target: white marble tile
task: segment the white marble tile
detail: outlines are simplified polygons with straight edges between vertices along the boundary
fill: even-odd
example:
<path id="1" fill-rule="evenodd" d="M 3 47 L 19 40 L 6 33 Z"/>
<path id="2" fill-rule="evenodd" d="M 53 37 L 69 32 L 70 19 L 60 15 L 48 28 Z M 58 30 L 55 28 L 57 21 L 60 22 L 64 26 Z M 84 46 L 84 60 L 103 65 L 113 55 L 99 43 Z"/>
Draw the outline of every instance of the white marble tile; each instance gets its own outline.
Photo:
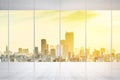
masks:
<path id="1" fill-rule="evenodd" d="M 33 63 L 12 63 L 14 66 L 8 69 L 13 69 L 8 71 L 10 72 L 6 72 L 5 70 L 1 71 L 0 72 L 0 80 L 120 80 L 120 75 L 119 77 L 120 71 L 120 63 L 112 63 L 112 66 L 111 63 L 87 63 L 87 65 L 84 63 L 78 63 L 80 62 L 74 63 L 69 63 L 71 62 L 65 63 L 67 62 L 61 63 L 53 63 L 47 62 L 49 63 L 35 63 L 37 64 L 33 66 L 35 67 L 31 67 Z M 5 69 L 7 68 L 6 66 L 5 64 L 4 66 L 5 66 L 6 68 L 2 68 L 0 69 Z M 29 70 L 31 71 L 26 71 Z M 3 66 L 2 64 L 2 67 L 3 67 Z M 34 70 L 35 68 L 35 72 Z"/>

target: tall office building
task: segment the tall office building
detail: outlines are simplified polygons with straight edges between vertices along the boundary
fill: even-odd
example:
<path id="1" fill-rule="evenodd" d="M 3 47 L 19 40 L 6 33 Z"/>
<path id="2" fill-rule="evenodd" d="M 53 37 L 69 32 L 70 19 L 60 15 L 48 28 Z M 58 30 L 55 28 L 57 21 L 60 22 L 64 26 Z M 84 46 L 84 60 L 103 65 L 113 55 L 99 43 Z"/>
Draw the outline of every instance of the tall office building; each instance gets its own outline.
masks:
<path id="1" fill-rule="evenodd" d="M 66 40 L 61 40 L 60 42 L 62 51 L 61 56 L 62 54 L 62 58 L 65 58 L 67 55 L 67 51 Z"/>
<path id="2" fill-rule="evenodd" d="M 46 52 L 48 55 L 49 51 L 49 44 L 47 44 L 46 47 Z"/>
<path id="3" fill-rule="evenodd" d="M 21 47 L 20 49 L 19 47 L 18 52 L 18 53 L 22 53 L 23 52 Z"/>
<path id="4" fill-rule="evenodd" d="M 57 57 L 61 57 L 62 49 L 61 50 L 61 45 L 57 45 L 56 48 L 56 55 Z"/>
<path id="5" fill-rule="evenodd" d="M 34 50 L 35 56 L 38 56 L 38 47 L 34 47 Z"/>
<path id="6" fill-rule="evenodd" d="M 18 53 L 29 53 L 29 49 L 27 48 L 18 48 Z"/>
<path id="7" fill-rule="evenodd" d="M 104 55 L 106 50 L 104 49 L 106 48 L 101 48 L 100 50 L 101 54 L 99 55 L 103 56 Z"/>
<path id="8" fill-rule="evenodd" d="M 51 50 L 50 48 L 50 53 L 52 57 L 55 57 L 56 55 L 56 51 L 53 47 Z"/>
<path id="9" fill-rule="evenodd" d="M 8 54 L 8 46 L 6 46 L 6 50 L 3 52 L 6 54 Z"/>
<path id="10" fill-rule="evenodd" d="M 66 32 L 65 38 L 66 40 L 67 52 L 67 53 L 72 54 L 73 54 L 74 50 L 74 33 L 72 32 Z"/>
<path id="11" fill-rule="evenodd" d="M 80 50 L 80 57 L 84 57 L 85 55 L 84 47 L 81 47 Z"/>
<path id="12" fill-rule="evenodd" d="M 47 46 L 47 44 L 46 39 L 42 39 L 41 42 L 41 52 L 44 56 L 46 54 Z"/>
<path id="13" fill-rule="evenodd" d="M 6 53 L 8 53 L 8 46 L 6 46 Z"/>
<path id="14" fill-rule="evenodd" d="M 29 49 L 27 48 L 23 49 L 22 48 L 23 53 L 29 53 Z"/>

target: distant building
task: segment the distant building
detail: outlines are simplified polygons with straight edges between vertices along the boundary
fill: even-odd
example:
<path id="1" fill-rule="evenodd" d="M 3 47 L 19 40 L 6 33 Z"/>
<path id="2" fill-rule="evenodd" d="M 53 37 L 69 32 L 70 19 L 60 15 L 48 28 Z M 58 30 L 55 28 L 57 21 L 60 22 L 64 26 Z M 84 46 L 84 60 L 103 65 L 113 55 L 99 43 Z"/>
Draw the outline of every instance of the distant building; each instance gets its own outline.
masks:
<path id="1" fill-rule="evenodd" d="M 3 52 L 6 54 L 8 54 L 8 46 L 6 46 L 6 50 Z"/>
<path id="2" fill-rule="evenodd" d="M 81 47 L 80 50 L 80 57 L 84 57 L 85 56 L 84 47 Z"/>
<path id="3" fill-rule="evenodd" d="M 8 54 L 8 46 L 6 46 L 6 51 Z"/>
<path id="4" fill-rule="evenodd" d="M 24 49 L 23 48 L 23 53 L 29 53 L 29 52 L 28 48 Z"/>
<path id="5" fill-rule="evenodd" d="M 18 52 L 18 53 L 22 53 L 23 52 L 21 47 L 20 49 L 19 47 Z"/>
<path id="6" fill-rule="evenodd" d="M 38 56 L 38 51 L 39 53 L 38 48 L 39 47 L 34 47 L 34 50 L 35 56 Z"/>
<path id="7" fill-rule="evenodd" d="M 42 39 L 41 42 L 41 53 L 44 55 L 46 55 L 47 51 L 47 44 L 46 39 Z"/>
<path id="8" fill-rule="evenodd" d="M 105 53 L 105 48 L 101 48 L 100 50 L 101 54 L 99 55 L 103 56 Z"/>
<path id="9" fill-rule="evenodd" d="M 62 49 L 61 50 L 61 45 L 57 45 L 56 48 L 56 55 L 57 57 L 61 57 Z"/>
<path id="10" fill-rule="evenodd" d="M 60 41 L 62 52 L 62 54 L 61 54 L 64 59 L 67 55 L 67 49 L 66 40 L 62 40 Z"/>
<path id="11" fill-rule="evenodd" d="M 56 53 L 56 50 L 54 49 L 50 49 L 50 53 L 52 57 L 55 57 Z"/>
<path id="12" fill-rule="evenodd" d="M 116 61 L 119 62 L 120 62 L 120 53 L 117 53 L 116 56 Z"/>
<path id="13" fill-rule="evenodd" d="M 47 44 L 46 47 L 46 52 L 48 55 L 49 51 L 49 44 Z"/>
<path id="14" fill-rule="evenodd" d="M 27 48 L 19 48 L 18 51 L 18 53 L 29 53 L 29 49 Z"/>
<path id="15" fill-rule="evenodd" d="M 67 32 L 65 35 L 66 44 L 67 48 L 67 53 L 72 54 L 73 54 L 74 50 L 74 33 L 72 32 Z"/>

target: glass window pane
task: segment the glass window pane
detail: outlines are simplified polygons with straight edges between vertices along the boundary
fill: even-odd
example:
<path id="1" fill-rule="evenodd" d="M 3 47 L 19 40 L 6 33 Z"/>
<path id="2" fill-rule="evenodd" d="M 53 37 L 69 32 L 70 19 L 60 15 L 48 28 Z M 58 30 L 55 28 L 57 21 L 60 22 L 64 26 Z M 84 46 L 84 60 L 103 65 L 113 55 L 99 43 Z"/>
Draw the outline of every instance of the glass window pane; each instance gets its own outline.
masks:
<path id="1" fill-rule="evenodd" d="M 90 10 L 88 11 L 87 12 L 87 47 L 90 51 L 89 55 L 88 53 L 87 56 L 87 61 L 89 62 L 93 61 L 91 62 L 109 62 L 110 60 L 110 56 L 111 40 L 111 15 L 109 9 L 108 11 L 106 10 Z"/>
<path id="2" fill-rule="evenodd" d="M 33 11 L 19 11 L 15 10 L 17 11 L 10 11 L 10 34 L 9 32 L 10 36 L 10 60 L 12 62 L 29 62 L 33 61 L 33 57 L 32 59 L 33 55 Z"/>
<path id="3" fill-rule="evenodd" d="M 120 62 L 120 40 L 119 42 L 120 38 L 120 11 L 118 10 L 112 11 L 113 15 L 112 16 L 112 49 L 113 47 L 112 52 L 112 60 L 116 62 Z"/>
<path id="4" fill-rule="evenodd" d="M 55 76 L 57 75 L 56 72 L 57 71 L 59 70 L 59 63 L 55 63 L 53 62 L 57 62 L 59 61 L 58 56 L 59 51 L 57 47 L 58 44 L 59 46 L 59 11 L 57 10 L 36 10 L 35 13 L 36 13 L 35 16 L 35 24 L 36 22 L 35 31 L 35 47 L 34 51 L 35 53 L 35 57 L 36 65 L 35 63 L 36 74 L 36 78 L 39 79 L 39 78 L 43 73 L 48 74 L 43 76 L 45 77 L 41 77 L 40 79 L 51 79 L 54 77 L 48 76 L 51 71 L 52 74 L 51 75 Z M 41 63 L 42 62 L 44 63 Z"/>
<path id="5" fill-rule="evenodd" d="M 120 78 L 120 77 L 118 77 L 120 73 L 119 69 L 120 71 L 120 62 L 119 64 L 120 60 L 120 10 L 113 10 L 112 13 L 112 62 L 113 60 L 112 65 L 112 77 L 118 79 Z"/>
<path id="6" fill-rule="evenodd" d="M 0 62 L 7 62 L 8 60 L 8 47 L 7 49 L 8 45 L 8 11 L 0 11 Z"/>
<path id="7" fill-rule="evenodd" d="M 45 62 L 51 62 L 56 61 L 57 55 L 57 45 L 59 45 L 59 14 L 57 10 L 37 10 L 36 13 L 36 32 L 34 33 L 36 33 L 35 37 L 36 35 L 36 40 L 35 45 L 36 43 L 35 51 L 36 57 L 36 61 Z"/>
<path id="8" fill-rule="evenodd" d="M 87 39 L 87 49 L 91 50 L 87 54 L 87 73 L 90 72 L 94 74 L 96 74 L 96 76 L 103 75 L 109 75 L 110 77 L 111 73 L 111 62 L 110 64 L 111 58 L 110 59 L 111 51 L 111 11 L 109 10 L 88 10 L 87 13 L 87 24 L 86 28 L 87 27 L 86 31 Z M 101 77 L 100 77 L 101 79 L 103 78 Z"/>
<path id="9" fill-rule="evenodd" d="M 4 73 L 2 72 L 8 72 L 8 11 L 4 10 L 0 10 L 0 74 L 3 74 L 1 75 L 0 76 L 1 79 L 1 76 L 4 76 Z"/>
<path id="10" fill-rule="evenodd" d="M 74 78 L 75 77 L 79 79 L 80 79 L 80 75 L 84 80 L 85 76 L 85 68 L 86 70 L 85 61 L 85 11 L 83 10 L 62 10 L 61 13 L 61 42 L 60 40 L 61 44 L 61 48 L 62 47 L 61 51 L 62 61 L 66 62 L 68 63 L 60 63 L 62 64 L 61 67 L 61 71 L 65 73 L 63 74 L 75 74 Z M 70 76 L 67 76 L 67 78 L 70 78 Z M 77 70 L 77 75 L 76 73 Z M 65 77 L 66 79 L 66 76 Z"/>
<path id="11" fill-rule="evenodd" d="M 85 43 L 85 11 L 83 10 L 65 10 L 61 12 L 62 17 L 60 18 L 62 19 L 61 22 L 61 38 L 62 54 L 62 59 L 65 61 L 71 61 L 75 62 L 84 61 L 84 57 L 85 57 L 84 53 Z"/>
<path id="12" fill-rule="evenodd" d="M 15 74 L 16 72 L 19 72 L 21 74 L 17 74 L 15 75 L 17 76 L 13 76 L 9 78 L 13 80 L 15 79 L 15 80 L 22 76 L 23 75 L 19 75 L 22 74 L 22 73 L 30 75 L 32 75 L 28 77 L 26 76 L 23 78 L 32 79 L 33 79 L 33 73 L 32 73 L 34 69 L 33 64 L 34 59 L 33 56 L 33 10 L 10 10 L 10 14 L 9 15 L 10 17 L 9 22 L 10 20 L 9 26 L 10 24 L 9 32 L 10 38 L 9 36 L 10 47 L 9 45 L 10 49 L 10 57 L 9 70 L 11 74 Z"/>

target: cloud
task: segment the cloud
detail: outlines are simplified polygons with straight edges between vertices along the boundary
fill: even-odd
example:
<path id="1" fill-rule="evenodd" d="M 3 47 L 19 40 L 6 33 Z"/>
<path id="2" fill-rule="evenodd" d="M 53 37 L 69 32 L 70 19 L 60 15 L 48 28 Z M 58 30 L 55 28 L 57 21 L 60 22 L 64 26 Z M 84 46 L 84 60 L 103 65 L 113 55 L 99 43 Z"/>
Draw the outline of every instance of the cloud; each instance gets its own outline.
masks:
<path id="1" fill-rule="evenodd" d="M 78 22 L 85 21 L 85 13 L 87 12 L 83 11 L 77 11 L 73 12 L 73 13 L 66 16 L 64 16 L 62 17 L 63 21 L 68 22 L 76 22 L 77 21 Z M 95 12 L 88 11 L 87 14 L 87 19 L 89 19 L 94 17 L 98 14 L 93 13 Z"/>

